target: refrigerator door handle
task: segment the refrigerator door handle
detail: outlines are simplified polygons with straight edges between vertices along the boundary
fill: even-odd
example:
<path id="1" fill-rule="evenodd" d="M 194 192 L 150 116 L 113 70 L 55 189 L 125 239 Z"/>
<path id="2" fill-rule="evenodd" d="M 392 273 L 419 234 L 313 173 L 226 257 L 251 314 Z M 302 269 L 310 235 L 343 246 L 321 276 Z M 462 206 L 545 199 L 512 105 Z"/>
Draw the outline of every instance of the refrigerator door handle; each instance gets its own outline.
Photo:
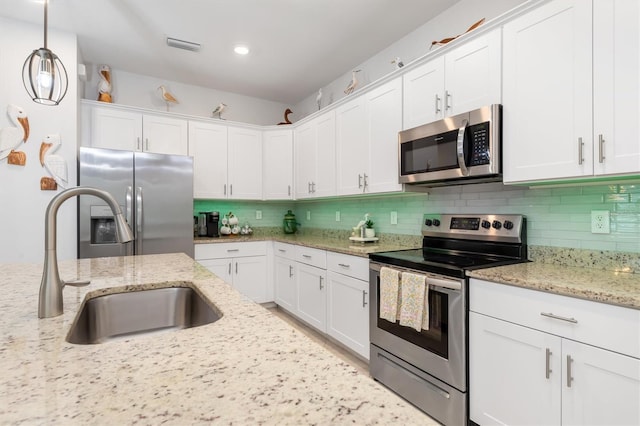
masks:
<path id="1" fill-rule="evenodd" d="M 130 228 L 131 226 L 132 228 L 133 218 L 132 199 L 133 195 L 131 186 L 128 186 L 126 191 L 125 200 L 125 219 Z M 133 243 L 126 243 L 126 255 L 133 255 Z"/>
<path id="2" fill-rule="evenodd" d="M 143 205 L 142 187 L 137 187 L 136 190 L 136 239 L 135 237 L 136 245 L 136 254 L 139 255 L 143 254 Z"/>

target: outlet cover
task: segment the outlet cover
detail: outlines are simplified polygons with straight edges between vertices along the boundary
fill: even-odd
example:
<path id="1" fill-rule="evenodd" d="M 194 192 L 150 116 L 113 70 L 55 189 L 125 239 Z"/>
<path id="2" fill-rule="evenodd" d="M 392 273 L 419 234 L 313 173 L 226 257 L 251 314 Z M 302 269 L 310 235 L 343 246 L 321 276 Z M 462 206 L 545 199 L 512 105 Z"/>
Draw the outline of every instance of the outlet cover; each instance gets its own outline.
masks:
<path id="1" fill-rule="evenodd" d="M 596 234 L 610 234 L 610 212 L 607 210 L 595 210 L 591 212 L 591 233 Z"/>
<path id="2" fill-rule="evenodd" d="M 393 225 L 397 225 L 398 223 L 398 218 L 397 213 L 396 211 L 392 211 L 390 214 L 390 224 Z"/>
<path id="3" fill-rule="evenodd" d="M 261 220 L 262 218 L 262 211 L 260 210 L 256 210 L 256 218 L 257 220 Z"/>
<path id="4" fill-rule="evenodd" d="M 338 222 L 341 220 L 341 216 L 340 211 L 336 211 L 335 214 L 335 221 Z"/>

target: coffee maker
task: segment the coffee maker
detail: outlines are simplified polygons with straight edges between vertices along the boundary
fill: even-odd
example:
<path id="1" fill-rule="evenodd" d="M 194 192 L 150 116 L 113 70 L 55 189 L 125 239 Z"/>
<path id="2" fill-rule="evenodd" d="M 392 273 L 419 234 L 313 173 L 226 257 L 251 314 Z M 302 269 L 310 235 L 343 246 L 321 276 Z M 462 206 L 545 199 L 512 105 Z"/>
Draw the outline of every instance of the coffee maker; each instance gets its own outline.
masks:
<path id="1" fill-rule="evenodd" d="M 219 212 L 215 211 L 211 212 L 206 212 L 206 220 L 207 236 L 210 237 L 216 237 L 216 238 L 220 236 L 219 231 Z"/>

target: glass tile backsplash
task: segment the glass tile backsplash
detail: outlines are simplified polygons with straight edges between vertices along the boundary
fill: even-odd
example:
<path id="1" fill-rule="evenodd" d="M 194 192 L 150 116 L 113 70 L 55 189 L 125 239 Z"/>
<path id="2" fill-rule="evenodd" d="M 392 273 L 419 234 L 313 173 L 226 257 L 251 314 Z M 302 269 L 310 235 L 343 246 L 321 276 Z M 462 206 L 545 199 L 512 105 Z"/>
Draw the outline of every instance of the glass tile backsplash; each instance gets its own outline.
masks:
<path id="1" fill-rule="evenodd" d="M 375 223 L 375 229 L 380 233 L 419 235 L 422 214 L 426 212 L 449 213 L 509 213 L 524 214 L 528 221 L 528 244 L 535 245 L 611 251 L 640 252 L 640 185 L 622 184 L 552 188 L 547 187 L 535 188 L 505 186 L 498 183 L 428 189 L 429 193 L 337 198 L 320 200 L 265 202 L 217 200 L 194 200 L 194 212 L 216 210 L 222 214 L 232 211 L 239 217 L 241 225 L 248 221 L 253 227 L 280 226 L 287 209 L 293 210 L 302 228 L 351 229 L 368 212 Z M 610 210 L 611 234 L 591 234 L 591 214 L 592 210 Z M 391 212 L 397 212 L 397 225 L 391 225 Z M 256 220 L 256 210 L 261 211 L 262 219 Z"/>

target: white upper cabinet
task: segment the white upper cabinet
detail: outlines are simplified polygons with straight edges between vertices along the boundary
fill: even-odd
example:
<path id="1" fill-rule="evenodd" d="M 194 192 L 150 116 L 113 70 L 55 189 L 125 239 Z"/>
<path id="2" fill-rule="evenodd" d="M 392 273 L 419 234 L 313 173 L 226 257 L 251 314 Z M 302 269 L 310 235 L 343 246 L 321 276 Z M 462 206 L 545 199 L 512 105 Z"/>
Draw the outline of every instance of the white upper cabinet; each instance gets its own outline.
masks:
<path id="1" fill-rule="evenodd" d="M 398 182 L 398 134 L 402 126 L 402 79 L 397 78 L 350 101 L 336 110 L 337 145 L 338 195 L 401 191 L 402 187 Z"/>
<path id="2" fill-rule="evenodd" d="M 284 200 L 293 198 L 293 130 L 265 130 L 263 134 L 263 195 L 265 200 Z"/>
<path id="3" fill-rule="evenodd" d="M 335 151 L 336 147 L 336 128 L 335 111 L 330 111 L 296 128 L 294 132 L 295 172 L 295 197 L 299 199 L 319 197 L 326 197 L 335 195 L 336 169 Z"/>
<path id="4" fill-rule="evenodd" d="M 156 115 L 110 106 L 93 105 L 83 111 L 90 111 L 90 140 L 88 145 L 99 148 L 149 152 L 163 154 L 187 155 L 188 149 L 188 120 L 160 115 Z"/>
<path id="5" fill-rule="evenodd" d="M 466 112 L 483 106 L 501 102 L 501 30 L 498 28 L 475 38 L 403 75 L 404 96 L 403 103 L 403 128 L 406 129 L 432 122 L 447 116 Z"/>
<path id="6" fill-rule="evenodd" d="M 640 6 L 636 0 L 554 0 L 504 25 L 504 104 L 503 115 L 505 182 L 561 181 L 572 178 L 589 178 L 637 174 L 640 170 L 639 118 L 640 88 L 638 76 L 640 69 Z"/>
<path id="7" fill-rule="evenodd" d="M 583 0 L 557 0 L 546 4 L 504 25 L 503 64 L 503 158 L 505 182 L 518 182 L 554 178 L 578 177 L 592 174 L 592 114 L 592 76 L 591 67 L 592 59 L 591 2 Z"/>
<path id="8" fill-rule="evenodd" d="M 209 199 L 226 198 L 227 172 L 227 126 L 207 122 L 189 121 L 189 155 L 193 157 L 194 165 L 194 198 Z"/>
<path id="9" fill-rule="evenodd" d="M 594 175 L 602 175 L 637 173 L 640 169 L 640 107 L 640 3 L 636 0 L 594 0 L 593 28 L 594 32 L 593 61 L 594 113 Z"/>
<path id="10" fill-rule="evenodd" d="M 262 132 L 257 130 L 232 127 L 228 127 L 228 198 L 237 199 L 252 199 L 254 200 L 262 198 Z"/>

